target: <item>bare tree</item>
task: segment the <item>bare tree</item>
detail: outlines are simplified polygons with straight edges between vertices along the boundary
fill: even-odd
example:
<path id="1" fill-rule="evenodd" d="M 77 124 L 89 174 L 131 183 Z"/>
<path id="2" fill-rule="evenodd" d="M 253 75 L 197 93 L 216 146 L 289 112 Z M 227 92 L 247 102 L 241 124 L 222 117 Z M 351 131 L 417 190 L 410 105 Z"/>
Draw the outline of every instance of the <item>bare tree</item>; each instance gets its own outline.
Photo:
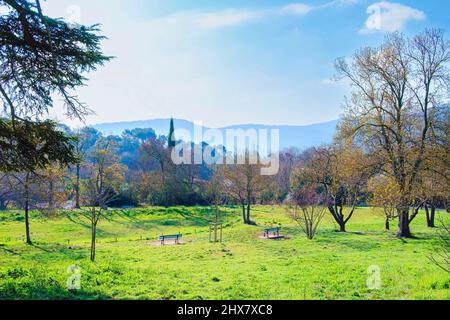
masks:
<path id="1" fill-rule="evenodd" d="M 215 223 L 219 222 L 219 205 L 223 202 L 224 198 L 223 185 L 224 177 L 224 173 L 223 166 L 217 165 L 213 165 L 212 170 L 213 174 L 207 182 L 206 185 L 206 195 L 208 203 L 214 207 L 215 213 Z"/>
<path id="2" fill-rule="evenodd" d="M 430 228 L 435 228 L 436 226 L 435 219 L 436 221 L 436 212 L 439 207 L 442 208 L 445 206 L 445 201 L 450 198 L 449 191 L 449 187 L 448 180 L 434 172 L 428 171 L 424 171 L 420 178 L 421 183 L 418 188 L 418 193 L 417 197 L 421 199 L 424 204 L 424 210 L 425 210 L 427 226 Z M 442 168 L 442 173 L 444 173 L 446 169 Z"/>
<path id="3" fill-rule="evenodd" d="M 424 163 L 425 169 L 421 171 L 418 177 L 419 183 L 417 189 L 417 198 L 423 200 L 426 216 L 427 226 L 430 228 L 435 228 L 436 212 L 438 208 L 446 208 L 448 201 L 450 198 L 450 175 L 449 154 L 450 150 L 448 144 L 450 141 L 447 133 L 446 137 L 447 141 L 445 145 L 436 144 L 428 147 L 427 153 L 427 158 Z M 432 131 L 435 133 L 436 129 Z"/>
<path id="4" fill-rule="evenodd" d="M 91 249 L 90 257 L 91 261 L 95 261 L 96 253 L 97 228 L 99 222 L 109 211 L 107 205 L 116 198 L 117 191 L 120 189 L 120 185 L 124 178 L 125 167 L 119 164 L 117 157 L 113 152 L 112 142 L 105 139 L 100 139 L 95 146 L 95 150 L 91 156 L 94 162 L 89 167 L 89 178 L 84 181 L 84 188 L 83 197 L 84 203 L 87 209 L 81 210 L 81 214 L 87 218 L 91 225 Z"/>
<path id="5" fill-rule="evenodd" d="M 294 173 L 293 180 L 293 184 L 290 196 L 290 204 L 291 216 L 301 227 L 305 233 L 308 239 L 312 240 L 315 236 L 319 226 L 326 212 L 326 202 L 327 196 L 325 191 L 319 184 L 308 182 L 304 168 L 300 168 Z"/>
<path id="6" fill-rule="evenodd" d="M 6 210 L 13 197 L 13 191 L 11 181 L 12 177 L 9 175 L 0 173 L 0 211 L 2 210 Z"/>
<path id="7" fill-rule="evenodd" d="M 141 156 L 144 162 L 148 163 L 148 167 L 151 162 L 156 162 L 161 172 L 163 177 L 165 175 L 169 165 L 168 164 L 170 160 L 170 154 L 168 150 L 165 146 L 168 140 L 164 137 L 157 137 L 159 138 L 147 140 L 141 145 L 140 150 Z"/>
<path id="8" fill-rule="evenodd" d="M 75 180 L 73 184 L 75 195 L 75 208 L 80 210 L 80 183 L 82 166 L 84 161 L 86 161 L 86 157 L 90 149 L 93 148 L 96 142 L 100 137 L 101 134 L 95 129 L 86 127 L 82 129 L 75 133 L 76 139 L 73 144 L 74 144 L 74 150 L 77 156 L 79 161 L 75 165 Z"/>
<path id="9" fill-rule="evenodd" d="M 260 174 L 262 166 L 259 164 L 250 164 L 247 160 L 245 164 L 240 164 L 226 165 L 224 175 L 225 176 L 223 188 L 227 194 L 238 202 L 241 206 L 243 219 L 245 224 L 252 224 L 251 217 L 251 207 L 256 201 L 256 199 L 261 191 L 265 186 L 266 178 Z"/>
<path id="10" fill-rule="evenodd" d="M 360 203 L 361 195 L 367 183 L 368 169 L 366 158 L 362 151 L 349 143 L 345 141 L 342 145 L 336 144 L 332 146 L 319 148 L 314 150 L 309 160 L 305 162 L 304 178 L 310 182 L 320 184 L 324 187 L 329 198 L 327 204 L 328 210 L 338 225 L 341 232 L 346 232 L 346 225 L 354 215 L 357 205 Z"/>
<path id="11" fill-rule="evenodd" d="M 11 181 L 11 187 L 15 194 L 19 196 L 17 200 L 19 205 L 24 210 L 25 224 L 25 228 L 26 242 L 28 245 L 32 245 L 31 235 L 30 228 L 30 212 L 33 208 L 34 200 L 35 199 L 34 194 L 36 191 L 36 184 L 39 185 L 39 181 L 41 177 L 35 173 L 28 172 L 24 173 L 11 174 L 15 181 Z"/>
<path id="12" fill-rule="evenodd" d="M 387 176 L 382 175 L 378 175 L 370 179 L 368 185 L 368 189 L 371 194 L 370 200 L 370 204 L 375 208 L 382 208 L 385 219 L 385 229 L 390 231 L 390 222 L 398 217 L 397 205 L 399 201 L 400 191 L 398 186 L 395 180 Z"/>
<path id="13" fill-rule="evenodd" d="M 26 242 L 27 244 L 31 245 L 32 243 L 30 231 L 29 213 L 30 209 L 30 187 L 32 177 L 32 173 L 26 173 L 22 175 L 16 174 L 14 176 L 15 180 L 16 178 L 15 191 L 18 193 L 22 194 L 24 214 L 25 214 L 25 220 Z"/>
<path id="14" fill-rule="evenodd" d="M 366 48 L 356 52 L 350 65 L 345 59 L 339 59 L 336 64 L 339 78 L 349 80 L 354 88 L 352 98 L 347 102 L 348 108 L 340 132 L 349 137 L 353 137 L 377 158 L 383 173 L 394 178 L 400 189 L 400 195 L 397 207 L 399 218 L 398 237 L 411 237 L 410 224 L 416 212 L 410 215 L 410 207 L 415 204 L 414 190 L 417 186 L 418 175 L 423 170 L 427 147 L 433 139 L 432 129 L 438 120 L 435 115 L 438 107 L 448 101 L 450 81 L 449 75 L 450 49 L 450 42 L 445 39 L 442 30 L 429 30 L 411 39 L 399 34 L 390 35 L 379 48 Z"/>
<path id="15" fill-rule="evenodd" d="M 281 202 L 285 200 L 289 193 L 291 185 L 291 179 L 292 173 L 295 167 L 301 160 L 305 153 L 301 153 L 298 149 L 294 148 L 290 148 L 281 152 L 279 156 L 280 167 L 279 172 L 276 176 L 276 185 L 273 186 L 276 188 L 272 188 L 275 192 L 274 196 L 277 201 Z"/>
<path id="16" fill-rule="evenodd" d="M 441 221 L 442 228 L 439 232 L 440 249 L 429 257 L 432 262 L 437 266 L 446 272 L 450 274 L 450 231 L 449 222 L 444 217 Z"/>

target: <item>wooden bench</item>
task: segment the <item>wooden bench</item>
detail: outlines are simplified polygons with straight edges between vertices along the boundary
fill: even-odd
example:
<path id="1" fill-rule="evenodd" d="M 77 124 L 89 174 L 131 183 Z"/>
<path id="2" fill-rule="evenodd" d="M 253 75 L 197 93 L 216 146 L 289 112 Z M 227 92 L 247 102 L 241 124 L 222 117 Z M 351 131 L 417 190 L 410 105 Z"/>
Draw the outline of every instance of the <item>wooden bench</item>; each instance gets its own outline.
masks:
<path id="1" fill-rule="evenodd" d="M 280 233 L 281 227 L 277 227 L 275 228 L 268 228 L 264 230 L 264 237 L 267 238 L 278 238 L 280 237 Z M 272 237 L 271 235 L 272 233 Z"/>
<path id="2" fill-rule="evenodd" d="M 182 237 L 181 233 L 176 235 L 163 235 L 159 237 L 160 242 L 161 240 L 161 245 L 165 245 L 165 241 L 168 240 L 174 240 L 175 242 L 175 244 L 179 244 L 179 241 Z"/>

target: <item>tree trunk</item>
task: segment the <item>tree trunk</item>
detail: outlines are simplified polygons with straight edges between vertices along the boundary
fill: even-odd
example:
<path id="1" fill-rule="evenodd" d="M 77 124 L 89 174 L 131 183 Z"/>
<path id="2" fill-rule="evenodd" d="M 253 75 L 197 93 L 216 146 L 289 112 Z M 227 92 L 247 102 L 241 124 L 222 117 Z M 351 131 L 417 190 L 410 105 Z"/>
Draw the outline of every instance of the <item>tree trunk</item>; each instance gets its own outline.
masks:
<path id="1" fill-rule="evenodd" d="M 28 181 L 28 177 L 26 178 L 25 187 L 25 217 L 26 237 L 26 243 L 29 245 L 33 244 L 32 243 L 30 234 L 29 217 L 29 192 Z"/>
<path id="2" fill-rule="evenodd" d="M 388 230 L 389 232 L 390 228 L 390 219 L 387 217 L 385 221 L 385 230 Z"/>
<path id="3" fill-rule="evenodd" d="M 96 226 L 94 222 L 92 225 L 91 246 L 91 256 L 90 258 L 93 263 L 95 261 L 95 257 L 96 241 Z"/>
<path id="4" fill-rule="evenodd" d="M 409 209 L 403 209 L 399 214 L 399 224 L 398 237 L 403 238 L 411 238 L 409 215 Z"/>
<path id="5" fill-rule="evenodd" d="M 76 166 L 76 176 L 75 193 L 75 207 L 76 209 L 80 209 L 81 208 L 80 205 L 80 166 L 78 163 Z"/>
<path id="6" fill-rule="evenodd" d="M 242 212 L 244 223 L 247 224 L 246 214 L 246 210 L 245 205 L 244 203 L 241 204 L 242 208 Z"/>
<path id="7" fill-rule="evenodd" d="M 6 200 L 2 198 L 0 200 L 0 211 L 5 210 L 6 210 Z"/>
<path id="8" fill-rule="evenodd" d="M 427 226 L 430 227 L 430 214 L 428 205 L 425 205 L 424 207 L 426 215 Z"/>
<path id="9" fill-rule="evenodd" d="M 247 190 L 247 200 L 246 198 L 247 204 L 247 212 L 246 223 L 249 224 L 251 223 L 250 216 L 252 200 L 252 193 L 250 188 L 248 185 Z"/>
<path id="10" fill-rule="evenodd" d="M 339 232 L 346 232 L 346 224 L 344 220 L 344 217 L 340 214 L 338 209 L 337 206 L 329 206 L 328 208 L 334 219 L 339 226 Z"/>
<path id="11" fill-rule="evenodd" d="M 53 181 L 50 181 L 49 184 L 49 192 L 50 190 L 49 199 L 49 209 L 53 209 L 55 205 L 54 200 L 54 185 Z"/>
<path id="12" fill-rule="evenodd" d="M 427 226 L 430 228 L 435 228 L 435 218 L 436 208 L 433 204 L 429 210 L 427 206 L 426 208 L 427 224 Z"/>

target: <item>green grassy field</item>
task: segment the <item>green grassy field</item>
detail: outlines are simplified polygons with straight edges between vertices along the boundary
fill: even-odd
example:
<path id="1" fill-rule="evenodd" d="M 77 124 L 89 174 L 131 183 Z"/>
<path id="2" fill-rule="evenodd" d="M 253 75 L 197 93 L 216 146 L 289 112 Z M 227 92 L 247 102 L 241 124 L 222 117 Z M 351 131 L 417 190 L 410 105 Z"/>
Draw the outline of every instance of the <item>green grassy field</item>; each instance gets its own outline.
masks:
<path id="1" fill-rule="evenodd" d="M 253 218 L 259 226 L 245 226 L 241 221 L 238 208 L 224 208 L 224 243 L 218 244 L 208 243 L 208 226 L 212 212 L 205 208 L 144 208 L 114 212 L 110 220 L 101 220 L 99 227 L 97 262 L 89 262 L 89 225 L 75 213 L 60 213 L 58 217 L 46 218 L 36 212 L 32 214 L 31 227 L 34 246 L 28 246 L 23 243 L 24 226 L 22 212 L 0 212 L 0 299 L 303 299 L 450 299 L 450 277 L 431 263 L 426 257 L 435 250 L 437 242 L 436 232 L 425 227 L 424 215 L 419 216 L 411 227 L 417 239 L 403 240 L 395 238 L 395 232 L 385 232 L 383 218 L 369 208 L 360 208 L 350 222 L 347 234 L 335 232 L 335 227 L 330 217 L 326 217 L 315 240 L 307 240 L 296 224 L 292 222 L 282 207 L 261 206 L 254 209 Z M 264 226 L 283 225 L 283 233 L 291 239 L 282 241 L 258 239 L 258 235 Z M 158 246 L 152 245 L 159 235 L 182 232 L 184 244 L 177 246 Z M 81 290 L 67 291 L 68 268 L 74 265 L 81 267 Z M 381 288 L 373 291 L 367 287 L 368 269 L 373 264 L 381 269 Z"/>

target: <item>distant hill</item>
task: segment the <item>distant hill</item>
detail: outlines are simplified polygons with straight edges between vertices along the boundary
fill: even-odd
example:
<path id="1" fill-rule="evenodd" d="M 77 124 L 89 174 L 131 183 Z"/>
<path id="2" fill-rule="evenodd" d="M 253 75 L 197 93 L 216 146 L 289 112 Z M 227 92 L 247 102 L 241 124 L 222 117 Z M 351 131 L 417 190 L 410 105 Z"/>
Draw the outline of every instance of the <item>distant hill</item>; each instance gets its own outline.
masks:
<path id="1" fill-rule="evenodd" d="M 244 129 L 242 130 L 253 129 L 257 130 L 264 129 L 280 129 L 280 149 L 292 147 L 303 149 L 324 144 L 331 142 L 335 133 L 338 122 L 338 120 L 328 122 L 304 126 L 288 126 L 284 125 L 278 126 L 245 124 L 219 128 L 218 129 L 224 132 L 228 129 Z M 138 128 L 153 128 L 158 135 L 167 135 L 169 131 L 169 127 L 170 119 L 156 119 L 152 120 L 148 120 L 127 122 L 105 123 L 92 126 L 106 135 L 119 135 L 126 130 Z M 192 133 L 194 126 L 193 122 L 179 119 L 174 120 L 176 129 L 185 129 Z M 205 130 L 210 128 L 204 127 Z"/>

